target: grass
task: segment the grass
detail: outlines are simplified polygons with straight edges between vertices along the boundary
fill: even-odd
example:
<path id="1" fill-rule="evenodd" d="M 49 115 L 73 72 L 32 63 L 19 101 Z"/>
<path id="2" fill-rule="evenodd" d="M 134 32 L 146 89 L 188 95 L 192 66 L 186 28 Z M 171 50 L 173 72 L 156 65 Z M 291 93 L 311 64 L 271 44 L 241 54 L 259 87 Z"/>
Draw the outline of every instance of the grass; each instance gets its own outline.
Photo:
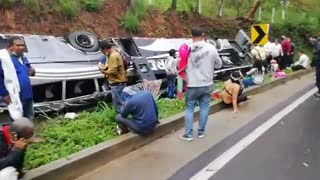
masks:
<path id="1" fill-rule="evenodd" d="M 218 81 L 220 80 L 214 82 L 214 87 L 215 91 L 222 91 L 224 87 L 224 82 L 222 81 Z"/>
<path id="2" fill-rule="evenodd" d="M 33 144 L 31 144 L 27 151 L 25 169 L 31 169 L 46 164 L 55 160 L 62 158 L 86 148 L 108 140 L 113 138 L 117 135 L 115 130 L 116 124 L 114 118 L 116 114 L 115 110 L 112 107 L 106 106 L 102 109 L 98 109 L 94 112 L 83 112 L 74 120 L 61 118 L 55 119 L 50 119 L 47 121 L 40 124 L 37 130 L 37 136 L 45 139 L 45 142 Z"/>
<path id="3" fill-rule="evenodd" d="M 85 10 L 87 10 L 89 12 L 96 12 L 100 11 L 103 5 L 104 1 L 105 0 L 81 0 L 81 2 Z"/>
<path id="4" fill-rule="evenodd" d="M 185 109 L 185 100 L 181 100 L 181 101 L 177 99 L 169 100 L 165 98 L 161 98 L 163 99 L 159 99 L 157 104 L 158 104 L 160 115 L 160 119 L 163 119 L 171 116 L 184 111 Z"/>
<path id="5" fill-rule="evenodd" d="M 29 170 L 62 158 L 87 148 L 114 138 L 117 136 L 115 119 L 116 113 L 113 107 L 108 105 L 105 103 L 99 103 L 96 111 L 90 113 L 86 112 L 80 113 L 78 117 L 72 120 L 63 118 L 53 119 L 40 123 L 37 129 L 37 135 L 45 140 L 45 142 L 33 144 L 30 145 L 27 152 L 25 164 L 25 168 Z M 172 101 L 165 99 L 159 99 L 157 103 L 158 104 L 160 120 L 184 111 L 185 101 L 180 101 L 176 99 Z"/>
<path id="6" fill-rule="evenodd" d="M 142 1 L 138 1 L 134 7 L 128 10 L 124 16 L 121 21 L 121 25 L 129 32 L 136 33 L 139 31 L 139 27 L 141 22 L 145 17 L 147 14 L 147 10 L 148 6 Z"/>
<path id="7" fill-rule="evenodd" d="M 133 14 L 135 13 L 131 11 L 127 11 L 125 15 L 122 20 L 121 24 L 126 30 L 130 32 L 135 33 L 139 31 L 140 21 L 137 15 Z"/>
<path id="8" fill-rule="evenodd" d="M 13 5 L 16 0 L 0 0 L 0 8 L 9 8 Z"/>
<path id="9" fill-rule="evenodd" d="M 73 19 L 77 17 L 79 11 L 78 2 L 79 1 L 73 0 L 59 0 L 58 2 L 58 6 L 60 10 L 60 12 L 64 15 L 69 19 Z"/>

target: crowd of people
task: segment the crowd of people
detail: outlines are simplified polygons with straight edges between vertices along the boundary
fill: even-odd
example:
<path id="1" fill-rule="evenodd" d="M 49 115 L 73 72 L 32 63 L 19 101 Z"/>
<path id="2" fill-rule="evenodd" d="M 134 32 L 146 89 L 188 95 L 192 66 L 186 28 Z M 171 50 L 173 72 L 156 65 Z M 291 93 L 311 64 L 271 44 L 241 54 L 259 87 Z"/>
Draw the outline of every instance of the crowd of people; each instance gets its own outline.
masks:
<path id="1" fill-rule="evenodd" d="M 34 136 L 33 112 L 33 94 L 29 76 L 33 76 L 37 73 L 23 54 L 25 50 L 25 43 L 22 38 L 14 36 L 8 40 L 8 47 L 0 51 L 0 97 L 8 106 L 11 123 L 3 125 L 0 129 L 0 178 L 8 173 L 21 177 L 25 151 Z M 179 52 L 171 48 L 166 64 L 168 99 L 176 99 L 177 91 L 177 76 L 182 80 L 185 93 L 185 131 L 181 139 L 189 141 L 193 140 L 194 109 L 199 104 L 200 110 L 199 124 L 197 134 L 198 138 L 204 138 L 214 86 L 213 80 L 215 69 L 222 67 L 222 61 L 214 45 L 206 42 L 209 33 L 204 28 L 193 28 L 191 31 L 193 43 L 183 45 Z M 99 64 L 99 69 L 104 75 L 107 83 L 111 90 L 113 103 L 117 114 L 116 118 L 118 135 L 124 134 L 130 131 L 142 135 L 150 135 L 159 123 L 159 114 L 157 104 L 152 93 L 147 91 L 138 91 L 128 86 L 127 65 L 123 55 L 107 41 L 100 41 L 100 48 L 105 57 Z M 299 50 L 299 60 L 294 64 L 295 46 L 289 38 L 283 36 L 281 44 L 276 38 L 273 42 L 269 41 L 265 46 L 253 45 L 251 49 L 251 54 L 254 60 L 252 68 L 244 75 L 239 71 L 232 72 L 229 79 L 224 84 L 220 97 L 225 105 L 233 108 L 233 115 L 239 113 L 238 104 L 252 98 L 243 94 L 243 89 L 253 85 L 258 85 L 264 82 L 265 73 L 271 73 L 275 76 L 280 75 L 284 69 L 290 68 L 294 71 L 309 68 L 309 58 L 303 50 Z M 309 38 L 314 47 L 313 56 L 311 65 L 316 71 L 316 84 L 319 90 L 314 96 L 320 97 L 320 35 L 316 38 Z"/>
<path id="2" fill-rule="evenodd" d="M 175 75 L 180 76 L 186 72 L 185 82 L 186 107 L 185 116 L 185 133 L 180 137 L 184 140 L 193 141 L 193 125 L 194 109 L 198 104 L 200 108 L 200 114 L 198 132 L 198 137 L 202 139 L 205 135 L 205 129 L 208 117 L 210 97 L 214 85 L 212 79 L 215 67 L 221 67 L 222 62 L 214 46 L 206 42 L 207 36 L 207 30 L 200 28 L 192 28 L 193 43 L 189 44 L 189 53 L 186 61 L 183 54 L 178 61 L 178 71 Z M 229 80 L 225 81 L 223 90 L 219 94 L 219 96 L 226 107 L 232 107 L 234 118 L 239 113 L 238 104 L 246 101 L 252 98 L 243 94 L 243 89 L 255 85 L 263 84 L 265 80 L 265 74 L 269 73 L 276 78 L 282 78 L 288 75 L 282 70 L 289 69 L 296 71 L 309 68 L 310 64 L 309 58 L 302 49 L 298 50 L 298 61 L 294 62 L 296 47 L 289 37 L 282 36 L 282 43 L 277 38 L 273 41 L 269 41 L 263 46 L 255 44 L 251 46 L 251 54 L 253 58 L 252 68 L 244 75 L 239 71 L 231 72 Z M 317 73 L 317 85 L 320 90 L 320 65 L 319 61 L 320 45 L 319 39 L 310 39 L 314 46 L 314 50 L 313 61 Z M 320 91 L 314 95 L 320 98 Z M 181 51 L 185 51 L 186 47 L 182 46 Z"/>

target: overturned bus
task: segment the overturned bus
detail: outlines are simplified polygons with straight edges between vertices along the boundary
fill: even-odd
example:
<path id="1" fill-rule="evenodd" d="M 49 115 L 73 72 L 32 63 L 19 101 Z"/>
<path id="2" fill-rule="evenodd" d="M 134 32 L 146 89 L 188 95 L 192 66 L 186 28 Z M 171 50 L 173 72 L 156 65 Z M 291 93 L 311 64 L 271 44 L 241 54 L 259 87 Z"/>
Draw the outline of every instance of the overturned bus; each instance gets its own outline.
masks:
<path id="1" fill-rule="evenodd" d="M 31 65 L 35 68 L 36 74 L 31 80 L 34 94 L 35 108 L 35 112 L 46 112 L 59 111 L 70 108 L 84 106 L 95 103 L 99 100 L 111 100 L 111 94 L 104 82 L 104 78 L 98 68 L 98 64 L 104 56 L 100 51 L 99 46 L 99 40 L 95 34 L 84 31 L 71 33 L 67 38 L 59 37 L 39 35 L 17 35 L 23 37 L 26 44 L 26 50 L 25 55 L 28 59 Z M 129 84 L 135 84 L 139 82 L 143 79 L 161 79 L 165 78 L 165 63 L 169 49 L 174 49 L 178 50 L 182 44 L 191 42 L 191 39 L 177 38 L 148 38 L 134 37 L 132 38 L 107 38 L 112 44 L 122 52 L 130 63 L 128 70 Z M 216 46 L 220 57 L 223 62 L 223 66 L 216 70 L 217 77 L 222 76 L 238 69 L 247 69 L 251 67 L 251 56 L 249 52 L 250 39 L 244 31 L 240 30 L 235 39 L 231 40 L 223 39 L 214 40 L 210 39 L 206 41 Z M 0 49 L 7 47 L 7 38 L 17 34 L 0 34 Z M 6 109 L 5 105 L 2 101 L 0 107 L 3 111 Z"/>

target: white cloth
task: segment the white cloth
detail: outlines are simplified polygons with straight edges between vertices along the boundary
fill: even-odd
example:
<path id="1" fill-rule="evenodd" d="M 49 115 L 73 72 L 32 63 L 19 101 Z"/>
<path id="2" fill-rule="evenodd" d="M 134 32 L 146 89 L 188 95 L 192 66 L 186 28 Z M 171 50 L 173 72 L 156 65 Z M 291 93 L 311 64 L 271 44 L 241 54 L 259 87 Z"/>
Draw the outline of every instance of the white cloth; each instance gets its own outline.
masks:
<path id="1" fill-rule="evenodd" d="M 0 180 L 17 180 L 18 178 L 18 173 L 14 167 L 9 167 L 2 169 L 0 172 Z"/>
<path id="2" fill-rule="evenodd" d="M 271 53 L 272 57 L 278 57 L 283 55 L 283 52 L 281 44 L 275 44 Z"/>
<path id="3" fill-rule="evenodd" d="M 294 65 L 300 65 L 304 67 L 305 68 L 307 68 L 309 64 L 309 57 L 307 55 L 303 54 L 302 54 L 299 59 Z"/>
<path id="4" fill-rule="evenodd" d="M 252 76 L 252 78 L 253 82 L 258 85 L 263 83 L 264 81 L 265 68 L 263 66 L 262 69 L 262 73 L 257 70 L 259 69 L 255 68 L 253 68 L 245 74 L 250 75 Z"/>
<path id="5" fill-rule="evenodd" d="M 11 102 L 8 106 L 8 110 L 12 119 L 15 120 L 19 119 L 23 117 L 23 111 L 22 104 L 20 98 L 20 86 L 16 72 L 16 70 L 10 56 L 8 51 L 6 49 L 2 49 L 1 51 L 0 49 L 0 55 L 1 63 L 4 74 L 4 84 L 9 94 L 11 101 Z"/>
<path id="6" fill-rule="evenodd" d="M 177 75 L 177 58 L 171 57 L 173 56 L 168 56 L 166 61 L 165 63 L 166 69 L 166 73 L 169 75 Z"/>

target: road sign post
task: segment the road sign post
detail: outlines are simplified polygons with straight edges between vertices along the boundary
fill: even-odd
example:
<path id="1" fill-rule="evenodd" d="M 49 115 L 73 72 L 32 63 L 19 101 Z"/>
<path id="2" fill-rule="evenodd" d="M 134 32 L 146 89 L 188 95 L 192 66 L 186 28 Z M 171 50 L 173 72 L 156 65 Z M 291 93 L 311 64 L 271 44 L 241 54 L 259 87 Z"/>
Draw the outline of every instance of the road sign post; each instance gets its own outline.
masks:
<path id="1" fill-rule="evenodd" d="M 254 44 L 264 45 L 265 44 L 268 42 L 269 30 L 269 24 L 256 24 L 251 26 L 251 43 Z"/>

